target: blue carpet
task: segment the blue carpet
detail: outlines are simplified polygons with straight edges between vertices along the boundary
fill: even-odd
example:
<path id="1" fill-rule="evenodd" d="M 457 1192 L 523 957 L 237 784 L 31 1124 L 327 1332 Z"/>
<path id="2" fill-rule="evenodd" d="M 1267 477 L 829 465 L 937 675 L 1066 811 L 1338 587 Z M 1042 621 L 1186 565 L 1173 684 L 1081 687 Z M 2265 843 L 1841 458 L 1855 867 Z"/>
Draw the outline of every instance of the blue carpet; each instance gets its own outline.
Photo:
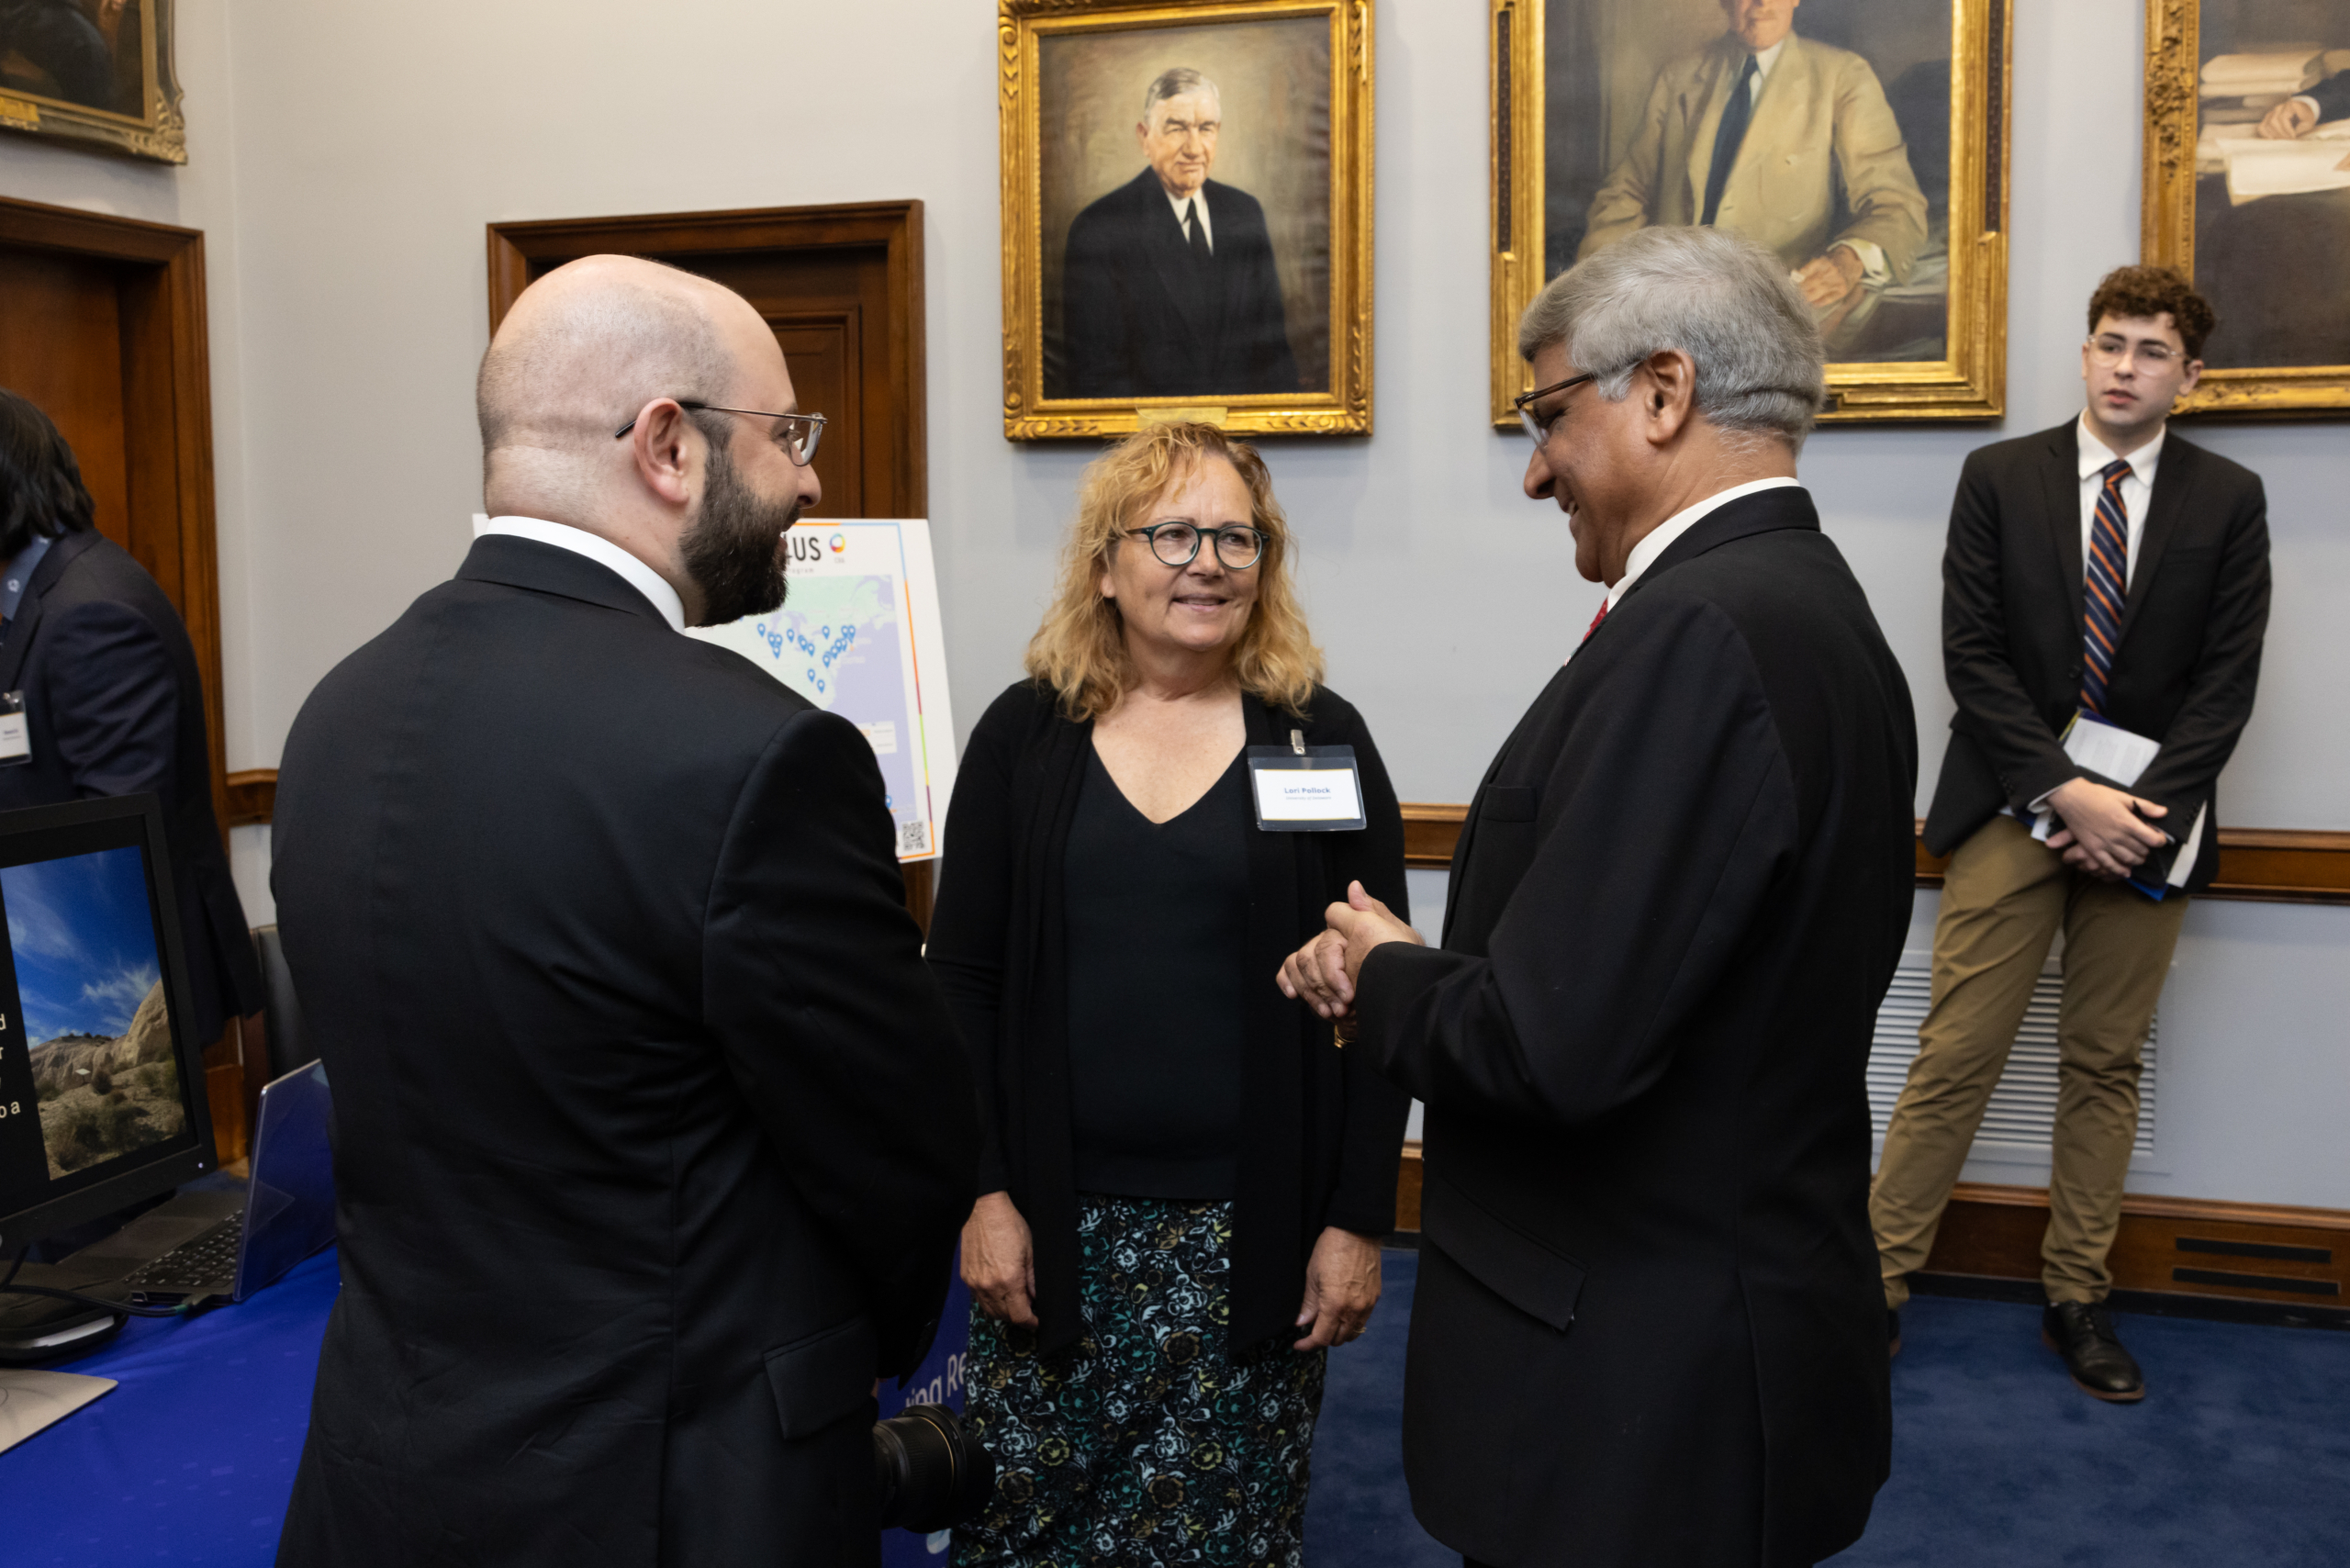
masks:
<path id="1" fill-rule="evenodd" d="M 1919 1297 L 1904 1311 L 1904 1353 L 1894 1364 L 1895 1464 L 1863 1541 L 1831 1561 L 1839 1568 L 1997 1563 L 2001 1568 L 2340 1568 L 2350 1562 L 2350 1333 L 2122 1315 L 2117 1325 L 2148 1376 L 2149 1397 L 2137 1406 L 2106 1406 L 2076 1391 L 2038 1337 L 2038 1309 L 2003 1303 Z M 1384 1297 L 1364 1338 L 1333 1355 L 1314 1456 L 1305 1548 L 1310 1568 L 1457 1568 L 1459 1558 L 1429 1539 L 1412 1518 L 1401 1465 L 1401 1385 L 1416 1253 L 1388 1251 Z"/>

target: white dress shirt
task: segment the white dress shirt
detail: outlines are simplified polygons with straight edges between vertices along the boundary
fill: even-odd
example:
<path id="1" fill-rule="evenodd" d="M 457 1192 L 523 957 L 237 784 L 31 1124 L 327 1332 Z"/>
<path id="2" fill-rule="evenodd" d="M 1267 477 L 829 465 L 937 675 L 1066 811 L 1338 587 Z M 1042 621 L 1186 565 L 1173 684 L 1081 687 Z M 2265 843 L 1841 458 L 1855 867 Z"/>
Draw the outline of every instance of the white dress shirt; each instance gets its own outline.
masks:
<path id="1" fill-rule="evenodd" d="M 605 566 L 643 594 L 675 631 L 684 632 L 683 604 L 675 588 L 638 557 L 602 537 L 570 526 L 537 519 L 511 515 L 491 518 L 476 525 L 476 537 L 490 534 L 515 536 L 566 550 Z"/>
<path id="2" fill-rule="evenodd" d="M 1722 506 L 1748 495 L 1779 487 L 1802 487 L 1797 478 L 1780 476 L 1753 481 L 1722 490 L 1671 516 L 1632 546 L 1624 573 L 1609 588 L 1606 603 L 1611 613 L 1624 595 L 1665 550 L 1694 525 Z"/>
<path id="3" fill-rule="evenodd" d="M 1180 228 L 1183 228 L 1188 243 L 1189 230 L 1185 221 L 1187 210 L 1195 201 L 1199 227 L 1212 255 L 1214 252 L 1213 224 L 1209 215 L 1209 205 L 1205 196 L 1203 181 L 1202 187 L 1192 196 L 1180 197 L 1169 194 L 1168 198 L 1174 212 Z M 1162 184 L 1162 194 L 1166 194 Z"/>
<path id="4" fill-rule="evenodd" d="M 2120 488 L 2127 526 L 2124 592 L 2136 568 L 2157 463 L 2166 434 L 2166 428 L 2126 459 L 2132 471 L 2121 478 Z M 2082 560 L 2086 564 L 2090 554 L 2097 500 L 2103 485 L 2101 470 L 2119 456 L 2092 433 L 2084 413 L 2077 426 Z"/>

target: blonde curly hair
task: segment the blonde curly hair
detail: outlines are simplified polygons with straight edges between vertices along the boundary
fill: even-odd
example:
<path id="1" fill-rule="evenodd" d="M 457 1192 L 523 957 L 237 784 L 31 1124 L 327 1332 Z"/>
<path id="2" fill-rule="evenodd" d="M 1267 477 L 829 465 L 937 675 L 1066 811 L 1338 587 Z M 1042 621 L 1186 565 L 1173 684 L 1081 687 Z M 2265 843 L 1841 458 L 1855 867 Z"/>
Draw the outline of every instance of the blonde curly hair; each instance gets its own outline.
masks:
<path id="1" fill-rule="evenodd" d="M 1064 713 L 1080 722 L 1110 711 L 1139 678 L 1125 644 L 1122 613 L 1098 586 L 1113 551 L 1156 499 L 1208 459 L 1224 460 L 1237 473 L 1250 494 L 1251 524 L 1265 535 L 1265 548 L 1257 566 L 1258 588 L 1248 624 L 1232 655 L 1233 669 L 1244 690 L 1300 718 L 1326 667 L 1300 609 L 1288 566 L 1293 543 L 1265 465 L 1256 450 L 1208 424 L 1182 422 L 1147 426 L 1123 440 L 1088 467 L 1081 482 L 1077 516 L 1063 544 L 1057 596 L 1025 652 L 1024 669 L 1058 692 Z"/>

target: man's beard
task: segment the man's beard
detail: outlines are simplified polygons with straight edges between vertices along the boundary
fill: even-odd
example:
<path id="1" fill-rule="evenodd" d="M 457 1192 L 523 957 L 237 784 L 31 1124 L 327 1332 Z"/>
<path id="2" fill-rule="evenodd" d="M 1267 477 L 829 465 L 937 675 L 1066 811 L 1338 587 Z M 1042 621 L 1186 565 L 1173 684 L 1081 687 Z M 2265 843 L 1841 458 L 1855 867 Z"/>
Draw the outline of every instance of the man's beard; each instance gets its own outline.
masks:
<path id="1" fill-rule="evenodd" d="M 798 521 L 801 508 L 796 494 L 789 501 L 777 501 L 757 494 L 743 482 L 722 442 L 711 442 L 706 487 L 699 517 L 681 535 L 680 547 L 685 570 L 704 597 L 699 624 L 718 625 L 777 610 L 784 603 L 788 588 L 782 534 Z"/>

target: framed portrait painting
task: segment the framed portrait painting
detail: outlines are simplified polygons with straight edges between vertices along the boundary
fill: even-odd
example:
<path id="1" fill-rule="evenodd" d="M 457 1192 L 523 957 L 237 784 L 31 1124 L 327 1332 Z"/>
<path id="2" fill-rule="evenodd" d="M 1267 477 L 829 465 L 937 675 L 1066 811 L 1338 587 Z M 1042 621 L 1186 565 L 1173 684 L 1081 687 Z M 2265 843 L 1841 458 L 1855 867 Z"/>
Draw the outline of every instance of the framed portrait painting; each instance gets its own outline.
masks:
<path id="1" fill-rule="evenodd" d="M 0 130 L 64 140 L 168 163 L 187 162 L 180 88 L 173 67 L 173 0 L 0 0 Z"/>
<path id="2" fill-rule="evenodd" d="M 1190 4 L 1125 0 L 999 0 L 1005 435 L 1012 439 L 1116 436 L 1158 420 L 1199 419 L 1241 433 L 1360 434 L 1371 430 L 1371 23 L 1370 0 L 1234 0 Z"/>
<path id="3" fill-rule="evenodd" d="M 2350 0 L 2149 0 L 2143 259 L 2185 270 L 2213 307 L 2218 320 L 2205 345 L 2203 378 L 2178 405 L 2184 412 L 2319 415 L 2350 411 Z"/>
<path id="4" fill-rule="evenodd" d="M 1515 345 L 1517 319 L 1546 281 L 1581 259 L 1644 226 L 1708 224 L 1746 233 L 1775 254 L 1813 308 L 1828 349 L 1830 403 L 1823 421 L 1987 419 L 2004 411 L 2009 0 L 1493 0 L 1492 413 L 1497 426 L 1515 425 L 1509 399 L 1532 386 Z"/>

